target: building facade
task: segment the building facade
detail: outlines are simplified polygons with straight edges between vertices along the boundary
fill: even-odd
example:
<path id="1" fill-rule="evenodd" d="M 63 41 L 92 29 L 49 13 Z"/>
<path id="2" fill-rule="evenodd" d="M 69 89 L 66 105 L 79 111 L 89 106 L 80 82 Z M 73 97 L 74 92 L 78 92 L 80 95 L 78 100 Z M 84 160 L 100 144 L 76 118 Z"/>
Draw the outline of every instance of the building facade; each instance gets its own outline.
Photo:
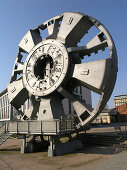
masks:
<path id="1" fill-rule="evenodd" d="M 124 104 L 120 106 L 118 106 L 116 107 L 118 118 L 118 122 L 127 122 L 127 103 Z"/>
<path id="2" fill-rule="evenodd" d="M 0 94 L 0 119 L 1 121 L 10 120 L 10 119 L 12 108 L 9 102 L 8 97 L 7 89 L 6 89 L 1 93 Z"/>
<path id="3" fill-rule="evenodd" d="M 115 108 L 113 109 L 109 109 L 105 108 L 100 114 L 92 123 L 95 124 L 104 124 L 117 122 L 117 113 Z"/>
<path id="4" fill-rule="evenodd" d="M 0 93 L 0 122 L 2 122 L 10 120 L 14 117 L 17 116 L 17 111 L 10 103 L 8 99 L 8 93 L 6 88 L 5 90 Z M 21 109 L 24 107 L 23 105 Z"/>
<path id="5" fill-rule="evenodd" d="M 127 103 L 127 95 L 118 95 L 120 96 L 115 96 L 114 99 L 114 107 L 117 108 L 115 107 L 120 106 L 126 103 Z"/>

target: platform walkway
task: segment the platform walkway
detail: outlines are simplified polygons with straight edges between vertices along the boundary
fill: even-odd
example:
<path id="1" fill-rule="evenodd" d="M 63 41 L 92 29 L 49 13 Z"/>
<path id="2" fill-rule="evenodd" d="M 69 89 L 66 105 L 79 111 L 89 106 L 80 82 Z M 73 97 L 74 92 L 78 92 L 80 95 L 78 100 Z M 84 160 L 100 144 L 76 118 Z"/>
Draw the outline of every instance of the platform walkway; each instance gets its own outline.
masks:
<path id="1" fill-rule="evenodd" d="M 40 121 L 33 120 L 23 121 L 10 121 L 6 122 L 2 125 L 0 129 L 0 133 L 1 135 L 6 132 L 13 134 L 13 133 L 20 134 L 35 134 L 52 135 L 58 135 L 68 133 L 70 133 L 75 130 L 74 120 L 72 119 L 59 120 L 55 119 L 57 120 Z"/>

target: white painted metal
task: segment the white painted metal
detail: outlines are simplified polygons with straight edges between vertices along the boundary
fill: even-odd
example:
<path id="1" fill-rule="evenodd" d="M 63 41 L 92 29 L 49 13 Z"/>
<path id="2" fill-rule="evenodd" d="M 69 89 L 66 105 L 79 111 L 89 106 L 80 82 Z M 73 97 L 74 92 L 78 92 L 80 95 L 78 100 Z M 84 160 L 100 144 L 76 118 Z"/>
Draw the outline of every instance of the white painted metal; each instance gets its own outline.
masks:
<path id="1" fill-rule="evenodd" d="M 77 128 L 84 126 L 86 126 L 92 122 L 95 117 L 97 117 L 104 107 L 109 99 L 113 90 L 115 84 L 117 73 L 117 55 L 115 46 L 111 36 L 105 27 L 97 20 L 87 15 L 81 13 L 73 12 L 66 12 L 45 22 L 34 29 L 29 31 L 20 42 L 17 57 L 14 66 L 10 83 L 8 87 L 9 96 L 10 102 L 14 105 L 18 105 L 18 107 L 30 97 L 32 106 L 29 110 L 24 117 L 31 119 L 33 119 L 33 114 L 35 120 L 54 119 L 59 119 L 63 113 L 62 99 L 66 98 L 71 102 L 79 120 L 79 123 L 77 124 Z M 81 85 L 101 95 L 97 105 L 95 109 L 92 109 L 86 102 L 76 95 L 73 92 L 77 85 Z M 109 58 L 95 61 L 82 63 L 82 58 L 87 55 L 91 55 L 91 53 L 96 53 L 100 50 L 105 50 L 105 48 L 109 48 Z M 79 42 L 85 35 L 89 30 L 89 29 L 94 26 L 99 30 L 99 33 L 92 38 L 88 43 L 83 46 L 78 45 Z M 40 31 L 47 29 L 48 33 L 47 37 L 41 41 Z M 12 93 L 13 89 L 17 89 L 15 88 L 19 87 L 16 92 Z M 20 93 L 25 96 L 20 98 Z M 23 53 L 28 54 L 27 58 Z M 21 84 L 17 85 L 19 81 Z"/>
<path id="2" fill-rule="evenodd" d="M 68 54 L 66 49 L 63 45 L 63 44 L 58 41 L 51 39 L 52 40 L 47 40 L 43 42 L 43 41 L 36 46 L 32 50 L 29 54 L 24 64 L 23 77 L 24 84 L 27 89 L 31 94 L 39 96 L 45 96 L 51 93 L 58 88 L 63 81 L 66 76 L 68 70 L 69 60 Z M 42 70 L 44 75 L 36 75 L 35 72 L 36 70 L 34 69 L 40 70 L 38 69 Z M 38 59 L 43 65 L 41 66 L 39 65 L 37 66 Z M 48 69 L 48 64 L 46 67 L 47 62 L 49 62 L 50 69 L 49 67 Z M 51 64 L 53 65 L 51 69 Z M 52 60 L 52 64 L 51 62 L 50 60 Z M 44 66 L 45 64 L 45 68 L 43 68 Z M 34 67 L 38 66 L 37 67 L 37 68 Z M 48 71 L 49 73 L 46 72 Z"/>

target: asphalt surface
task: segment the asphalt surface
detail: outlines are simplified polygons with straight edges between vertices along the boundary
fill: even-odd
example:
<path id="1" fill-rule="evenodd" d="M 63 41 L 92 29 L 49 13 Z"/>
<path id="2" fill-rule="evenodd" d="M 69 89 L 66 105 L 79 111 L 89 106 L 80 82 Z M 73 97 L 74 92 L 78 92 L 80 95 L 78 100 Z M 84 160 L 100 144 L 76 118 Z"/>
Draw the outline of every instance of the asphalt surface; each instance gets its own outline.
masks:
<path id="1" fill-rule="evenodd" d="M 123 151 L 114 155 L 109 159 L 99 162 L 88 168 L 85 170 L 127 170 L 127 150 L 126 150 L 124 151 Z"/>

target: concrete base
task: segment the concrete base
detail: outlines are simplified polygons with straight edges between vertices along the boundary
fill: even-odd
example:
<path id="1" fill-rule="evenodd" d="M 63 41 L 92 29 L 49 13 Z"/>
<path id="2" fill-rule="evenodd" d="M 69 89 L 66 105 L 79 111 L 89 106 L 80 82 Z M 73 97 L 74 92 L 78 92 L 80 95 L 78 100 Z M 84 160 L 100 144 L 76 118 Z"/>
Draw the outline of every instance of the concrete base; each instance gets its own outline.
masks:
<path id="1" fill-rule="evenodd" d="M 47 141 L 42 140 L 41 142 L 34 140 L 36 139 L 29 141 L 30 142 L 26 143 L 26 137 L 24 134 L 23 142 L 23 146 L 21 148 L 21 153 L 23 154 L 27 152 L 30 153 L 41 151 L 48 148 L 48 155 L 49 157 L 58 156 L 66 154 L 75 152 L 75 151 L 83 149 L 83 145 L 81 141 L 79 140 L 72 140 L 68 142 L 64 143 L 61 143 L 59 140 L 58 136 L 51 136 L 50 139 L 50 143 Z"/>
<path id="2" fill-rule="evenodd" d="M 55 145 L 52 146 L 54 147 L 49 146 L 48 149 L 48 157 L 52 157 L 56 155 Z"/>
<path id="3" fill-rule="evenodd" d="M 23 154 L 27 152 L 26 139 L 26 135 L 23 135 L 23 146 L 21 148 L 21 154 Z"/>
<path id="4" fill-rule="evenodd" d="M 35 152 L 35 144 L 33 143 L 29 143 L 27 144 L 28 152 L 28 153 L 32 153 Z"/>
<path id="5" fill-rule="evenodd" d="M 56 144 L 55 151 L 56 155 L 58 156 L 66 154 L 73 153 L 79 150 L 82 150 L 84 148 L 82 142 L 79 140 L 72 140 L 71 142 L 63 143 Z"/>
<path id="6" fill-rule="evenodd" d="M 21 151 L 20 149 L 21 154 L 27 153 L 27 147 L 23 148 L 25 147 L 21 147 Z"/>
<path id="7" fill-rule="evenodd" d="M 48 148 L 48 156 L 51 157 L 56 156 L 60 156 L 66 154 L 72 153 L 77 151 L 78 150 L 82 150 L 84 148 L 82 142 L 79 140 L 72 140 L 72 141 L 65 143 L 61 143 L 59 142 L 52 144 L 51 140 L 50 142 L 51 142 L 49 147 Z"/>

